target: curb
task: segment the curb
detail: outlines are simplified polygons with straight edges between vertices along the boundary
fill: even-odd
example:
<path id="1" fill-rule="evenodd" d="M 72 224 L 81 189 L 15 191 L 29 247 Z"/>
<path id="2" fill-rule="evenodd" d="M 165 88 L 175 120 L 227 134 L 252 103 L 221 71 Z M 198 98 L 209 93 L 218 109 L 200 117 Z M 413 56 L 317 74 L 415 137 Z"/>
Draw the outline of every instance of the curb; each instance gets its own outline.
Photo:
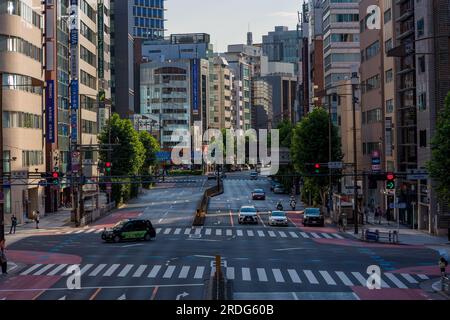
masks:
<path id="1" fill-rule="evenodd" d="M 438 294 L 445 298 L 445 299 L 450 300 L 450 295 L 441 290 L 441 280 L 438 280 L 440 281 L 434 282 L 431 286 L 431 290 L 432 288 L 433 292 Z"/>

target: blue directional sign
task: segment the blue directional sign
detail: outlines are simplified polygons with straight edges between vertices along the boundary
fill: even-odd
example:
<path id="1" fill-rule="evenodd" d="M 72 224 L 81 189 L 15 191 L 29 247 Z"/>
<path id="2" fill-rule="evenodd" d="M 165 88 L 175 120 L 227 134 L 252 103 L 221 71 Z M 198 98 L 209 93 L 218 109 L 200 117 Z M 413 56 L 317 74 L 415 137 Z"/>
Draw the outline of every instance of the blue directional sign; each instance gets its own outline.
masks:
<path id="1" fill-rule="evenodd" d="M 163 152 L 158 152 L 156 153 L 156 157 L 158 161 L 167 161 L 171 160 L 171 154 L 170 152 L 166 152 L 162 151 Z"/>

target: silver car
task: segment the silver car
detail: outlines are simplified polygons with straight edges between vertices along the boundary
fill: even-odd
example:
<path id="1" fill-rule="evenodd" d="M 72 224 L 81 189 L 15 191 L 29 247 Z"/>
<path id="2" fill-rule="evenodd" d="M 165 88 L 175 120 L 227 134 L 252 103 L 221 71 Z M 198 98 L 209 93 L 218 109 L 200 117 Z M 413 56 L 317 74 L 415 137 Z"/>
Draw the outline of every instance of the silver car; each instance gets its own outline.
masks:
<path id="1" fill-rule="evenodd" d="M 239 224 L 248 223 L 252 223 L 257 224 L 258 222 L 257 211 L 255 207 L 253 206 L 242 206 L 240 209 L 238 217 L 238 222 Z"/>
<path id="2" fill-rule="evenodd" d="M 272 211 L 269 217 L 269 223 L 267 223 L 271 226 L 287 226 L 288 224 L 288 220 L 286 215 L 284 211 Z"/>

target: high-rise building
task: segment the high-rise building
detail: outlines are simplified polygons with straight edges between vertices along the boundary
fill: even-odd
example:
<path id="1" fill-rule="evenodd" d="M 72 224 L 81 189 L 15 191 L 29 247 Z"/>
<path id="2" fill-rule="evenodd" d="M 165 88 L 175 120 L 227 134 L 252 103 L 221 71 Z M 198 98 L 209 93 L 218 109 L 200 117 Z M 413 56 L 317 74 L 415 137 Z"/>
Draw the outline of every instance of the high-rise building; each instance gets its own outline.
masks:
<path id="1" fill-rule="evenodd" d="M 214 102 L 211 107 L 211 111 L 209 115 L 209 128 L 221 129 L 225 128 L 229 130 L 232 126 L 231 117 L 232 100 L 233 96 L 232 94 L 233 86 L 233 74 L 225 58 L 216 55 L 213 60 L 214 65 L 213 86 Z"/>
<path id="2" fill-rule="evenodd" d="M 46 139 L 55 139 L 57 130 L 54 122 L 47 123 L 47 128 L 45 128 L 43 100 L 54 101 L 54 97 L 56 83 L 45 83 L 45 75 L 43 71 L 43 19 L 41 1 L 26 0 L 16 1 L 10 1 L 0 0 L 0 68 L 2 92 L 0 104 L 2 115 L 2 129 L 3 133 L 2 150 L 2 164 L 4 172 L 23 178 L 19 180 L 11 179 L 9 183 L 3 183 L 3 208 L 5 215 L 4 220 L 8 222 L 12 214 L 16 215 L 20 224 L 31 218 L 34 210 L 45 212 L 45 197 L 44 188 L 36 185 L 32 185 L 36 178 L 29 176 L 41 172 L 45 172 L 45 147 Z M 48 92 L 46 100 L 44 93 L 44 86 Z M 24 185 L 23 181 L 30 185 Z"/>
<path id="3" fill-rule="evenodd" d="M 260 78 L 254 78 L 252 81 L 252 127 L 256 130 L 263 129 L 272 130 L 272 86 L 266 81 Z"/>
<path id="4" fill-rule="evenodd" d="M 112 72 L 113 90 L 112 94 L 113 104 L 113 110 L 118 113 L 122 118 L 127 118 L 134 114 L 139 112 L 139 82 L 140 77 L 137 73 L 140 61 L 135 61 L 135 56 L 140 56 L 141 46 L 141 42 L 146 39 L 162 39 L 164 36 L 164 0 L 135 0 L 129 1 L 115 0 L 111 0 L 111 26 L 112 44 L 111 48 L 112 58 Z"/>

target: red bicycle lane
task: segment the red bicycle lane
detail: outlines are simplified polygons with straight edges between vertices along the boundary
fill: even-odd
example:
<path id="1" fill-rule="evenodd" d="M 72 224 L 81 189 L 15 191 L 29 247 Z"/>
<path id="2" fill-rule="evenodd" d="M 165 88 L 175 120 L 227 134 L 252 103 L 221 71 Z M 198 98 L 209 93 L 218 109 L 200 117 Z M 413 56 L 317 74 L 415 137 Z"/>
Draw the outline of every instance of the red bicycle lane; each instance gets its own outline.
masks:
<path id="1" fill-rule="evenodd" d="M 12 274 L 2 280 L 0 283 L 0 300 L 35 300 L 43 293 L 55 285 L 63 276 L 57 275 L 53 276 L 41 275 L 30 275 Z M 56 264 L 62 264 L 73 265 L 80 264 L 82 260 L 80 256 L 46 252 L 13 250 L 7 250 L 7 256 L 10 261 L 20 265 L 43 264 L 41 265 Z"/>

